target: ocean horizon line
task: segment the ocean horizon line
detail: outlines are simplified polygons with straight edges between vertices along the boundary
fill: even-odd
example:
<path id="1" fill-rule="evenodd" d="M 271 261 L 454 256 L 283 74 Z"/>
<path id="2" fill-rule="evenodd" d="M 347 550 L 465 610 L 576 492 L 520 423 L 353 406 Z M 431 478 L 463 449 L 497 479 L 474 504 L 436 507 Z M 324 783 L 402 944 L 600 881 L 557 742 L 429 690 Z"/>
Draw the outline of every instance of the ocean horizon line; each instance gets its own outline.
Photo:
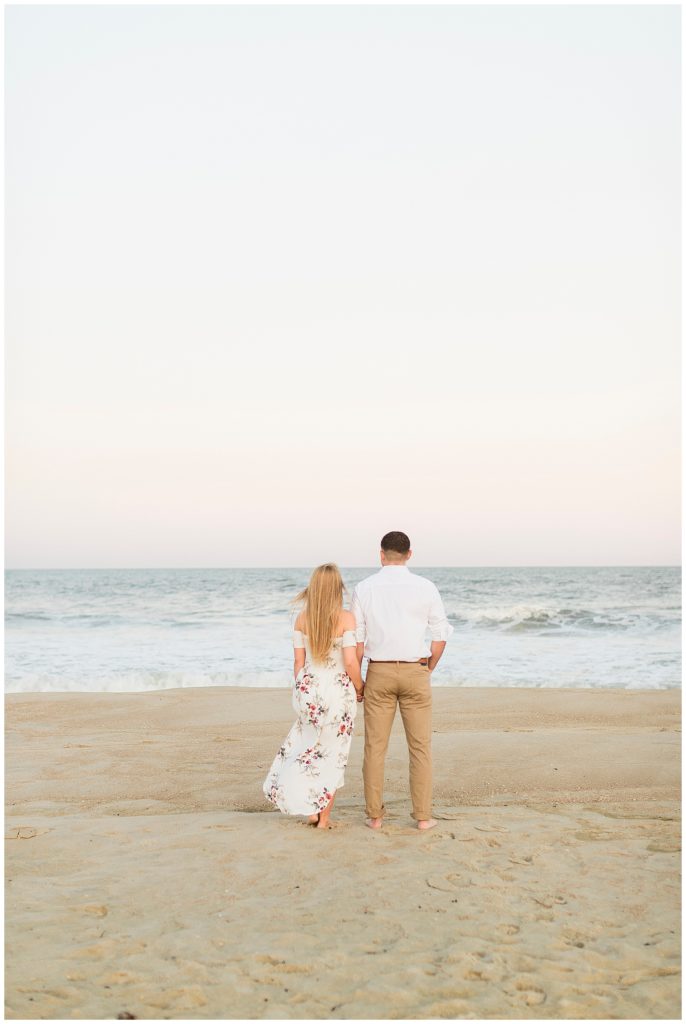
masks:
<path id="1" fill-rule="evenodd" d="M 208 565 L 190 566 L 168 565 L 114 566 L 5 566 L 5 572 L 114 571 L 166 571 L 170 570 L 189 571 L 263 570 L 310 570 L 315 563 L 304 565 L 228 565 L 224 566 Z M 682 568 L 682 563 L 603 563 L 581 564 L 548 563 L 528 564 L 497 564 L 485 565 L 481 564 L 413 563 L 414 568 L 420 569 L 557 569 L 644 568 Z M 372 565 L 337 563 L 342 569 L 378 569 L 379 562 Z"/>

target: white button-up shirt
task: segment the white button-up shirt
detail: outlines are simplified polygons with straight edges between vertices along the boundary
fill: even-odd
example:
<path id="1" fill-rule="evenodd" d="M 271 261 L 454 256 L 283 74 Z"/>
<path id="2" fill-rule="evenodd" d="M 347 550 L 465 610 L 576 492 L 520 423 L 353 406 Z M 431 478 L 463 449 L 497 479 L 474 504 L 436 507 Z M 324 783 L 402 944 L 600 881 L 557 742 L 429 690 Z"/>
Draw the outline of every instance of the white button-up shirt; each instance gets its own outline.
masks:
<path id="1" fill-rule="evenodd" d="M 427 629 L 432 640 L 447 640 L 454 627 L 448 622 L 438 589 L 432 581 L 411 572 L 406 565 L 384 565 L 380 571 L 366 578 L 356 585 L 353 592 L 351 609 L 356 618 L 356 642 L 365 644 L 364 655 L 373 660 L 386 660 L 415 661 L 430 655 L 430 645 L 426 639 Z"/>

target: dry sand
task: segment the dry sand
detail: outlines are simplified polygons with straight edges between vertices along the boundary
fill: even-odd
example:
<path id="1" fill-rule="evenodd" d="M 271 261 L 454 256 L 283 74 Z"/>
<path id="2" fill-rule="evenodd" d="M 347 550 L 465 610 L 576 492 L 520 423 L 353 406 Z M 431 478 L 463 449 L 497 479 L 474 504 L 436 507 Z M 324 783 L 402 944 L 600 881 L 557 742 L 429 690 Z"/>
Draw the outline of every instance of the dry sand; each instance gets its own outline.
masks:
<path id="1" fill-rule="evenodd" d="M 680 694 L 676 692 L 509 689 L 434 689 L 435 812 L 440 826 L 424 834 L 412 827 L 406 778 L 407 756 L 400 721 L 396 721 L 387 763 L 387 820 L 378 833 L 364 827 L 361 773 L 363 722 L 360 714 L 345 785 L 336 801 L 336 828 L 320 832 L 273 810 L 261 795 L 261 782 L 293 718 L 288 690 L 209 688 L 134 694 L 13 694 L 6 699 L 6 939 L 6 1018 L 114 1018 L 123 1010 L 142 1018 L 677 1018 L 680 1014 Z"/>

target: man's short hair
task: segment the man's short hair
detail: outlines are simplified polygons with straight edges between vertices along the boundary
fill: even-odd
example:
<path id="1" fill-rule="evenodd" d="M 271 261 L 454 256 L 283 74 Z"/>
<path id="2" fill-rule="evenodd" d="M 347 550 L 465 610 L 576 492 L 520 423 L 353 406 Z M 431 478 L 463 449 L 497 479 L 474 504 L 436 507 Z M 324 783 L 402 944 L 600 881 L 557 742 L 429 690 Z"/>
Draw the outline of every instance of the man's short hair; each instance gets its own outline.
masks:
<path id="1" fill-rule="evenodd" d="M 398 531 L 393 531 L 384 535 L 381 541 L 381 549 L 385 552 L 395 552 L 404 555 L 408 553 L 410 549 L 410 542 L 409 538 L 405 533 Z"/>

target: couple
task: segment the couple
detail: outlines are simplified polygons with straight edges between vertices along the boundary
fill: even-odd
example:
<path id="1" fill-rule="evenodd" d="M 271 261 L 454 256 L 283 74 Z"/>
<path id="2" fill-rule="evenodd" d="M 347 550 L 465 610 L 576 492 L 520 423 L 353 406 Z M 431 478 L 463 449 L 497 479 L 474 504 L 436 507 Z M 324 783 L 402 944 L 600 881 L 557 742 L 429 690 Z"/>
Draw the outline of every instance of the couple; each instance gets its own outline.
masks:
<path id="1" fill-rule="evenodd" d="M 343 608 L 343 582 L 336 564 L 326 564 L 314 569 L 308 586 L 294 599 L 305 603 L 294 624 L 294 675 L 293 705 L 298 717 L 276 756 L 262 787 L 266 797 L 285 814 L 308 814 L 310 824 L 320 828 L 330 827 L 330 816 L 337 790 L 343 786 L 358 702 L 364 701 L 365 735 L 363 773 L 367 826 L 380 829 L 385 811 L 383 800 L 384 764 L 393 721 L 399 704 L 409 750 L 412 815 L 419 829 L 429 829 L 437 823 L 431 816 L 432 777 L 431 764 L 431 673 L 440 658 L 453 627 L 448 623 L 438 589 L 430 580 L 410 572 L 407 563 L 412 553 L 408 536 L 396 530 L 382 537 L 380 554 L 381 570 L 358 583 L 353 592 L 351 612 Z M 362 657 L 369 659 L 366 680 L 361 680 Z M 427 628 L 431 636 L 430 652 L 425 639 Z"/>

